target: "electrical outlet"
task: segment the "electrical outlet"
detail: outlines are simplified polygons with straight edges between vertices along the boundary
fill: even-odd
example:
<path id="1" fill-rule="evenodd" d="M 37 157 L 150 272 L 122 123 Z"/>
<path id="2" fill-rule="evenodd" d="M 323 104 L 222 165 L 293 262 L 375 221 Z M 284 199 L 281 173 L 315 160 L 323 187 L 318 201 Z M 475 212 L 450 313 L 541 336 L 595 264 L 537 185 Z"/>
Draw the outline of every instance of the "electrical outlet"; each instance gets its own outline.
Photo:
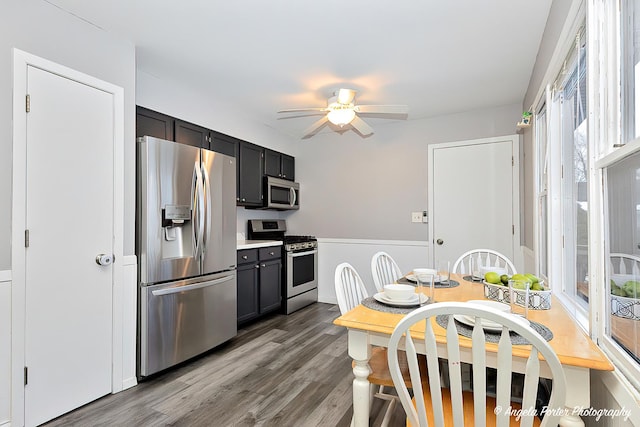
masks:
<path id="1" fill-rule="evenodd" d="M 412 212 L 411 215 L 411 222 L 414 223 L 421 223 L 423 218 L 423 212 L 419 211 L 421 212 Z"/>

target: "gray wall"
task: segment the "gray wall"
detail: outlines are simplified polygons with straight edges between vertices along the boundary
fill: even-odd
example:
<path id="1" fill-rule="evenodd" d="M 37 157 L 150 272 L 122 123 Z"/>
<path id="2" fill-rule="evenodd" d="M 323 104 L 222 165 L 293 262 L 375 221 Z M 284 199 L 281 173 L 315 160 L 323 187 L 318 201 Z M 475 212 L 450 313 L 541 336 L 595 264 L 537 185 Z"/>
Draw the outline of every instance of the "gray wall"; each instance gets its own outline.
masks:
<path id="1" fill-rule="evenodd" d="M 296 161 L 296 174 L 301 183 L 301 211 L 289 219 L 290 228 L 304 234 L 314 234 L 320 237 L 395 240 L 416 240 L 423 241 L 427 239 L 427 224 L 411 223 L 410 212 L 427 210 L 427 164 L 428 144 L 515 134 L 521 108 L 520 104 L 425 119 L 386 123 L 381 119 L 369 121 L 376 132 L 370 137 L 362 138 L 353 132 L 321 134 L 300 143 L 300 153 Z"/>
<path id="2" fill-rule="evenodd" d="M 560 34 L 567 19 L 569 11 L 574 0 L 557 0 L 553 1 L 530 81 L 523 103 L 523 111 L 529 109 L 539 92 L 544 77 L 557 45 Z M 523 240 L 522 245 L 533 250 L 535 240 L 534 231 L 534 222 L 536 205 L 535 194 L 534 147 L 533 134 L 530 127 L 524 133 L 522 172 L 523 172 L 523 222 L 521 226 L 523 231 Z"/>
<path id="3" fill-rule="evenodd" d="M 11 150 L 12 146 L 12 47 L 18 48 L 123 87 L 125 91 L 125 141 L 135 141 L 135 103 L 154 109 L 296 156 L 297 178 L 301 183 L 302 210 L 294 213 L 279 213 L 275 216 L 288 219 L 291 233 L 316 234 L 321 237 L 413 240 L 426 240 L 427 226 L 410 222 L 410 212 L 427 209 L 427 144 L 512 134 L 522 107 L 514 105 L 441 117 L 397 122 L 371 121 L 376 133 L 365 140 L 353 132 L 320 134 L 308 140 L 299 140 L 284 136 L 252 120 L 239 111 L 228 111 L 225 104 L 202 97 L 195 88 L 187 88 L 185 82 L 167 82 L 135 69 L 135 48 L 127 41 L 121 40 L 44 2 L 35 0 L 5 2 L 1 19 L 0 94 L 0 148 L 4 154 L 0 159 L 0 269 L 10 269 Z M 135 170 L 134 143 L 127 144 L 125 151 L 125 254 L 134 254 Z M 241 218 L 267 216 L 259 211 L 238 210 Z M 28 28 L 39 28 L 36 33 Z"/>
<path id="4" fill-rule="evenodd" d="M 133 45 L 126 41 L 121 41 L 89 24 L 76 18 L 41 0 L 11 0 L 2 2 L 2 13 L 0 17 L 0 154 L 0 229 L 0 270 L 8 270 L 11 266 L 11 198 L 12 166 L 12 100 L 13 70 L 12 49 L 16 48 L 88 74 L 124 88 L 125 100 L 125 138 L 132 140 L 135 135 L 135 50 Z M 125 150 L 125 243 L 124 250 L 126 255 L 134 253 L 134 212 L 135 196 L 134 192 L 133 145 Z"/>
<path id="5" fill-rule="evenodd" d="M 246 232 L 246 220 L 250 218 L 285 218 L 291 234 L 312 234 L 320 237 L 401 240 L 427 240 L 427 225 L 410 223 L 410 212 L 427 210 L 427 144 L 514 134 L 515 125 L 522 111 L 519 104 L 428 119 L 387 122 L 383 119 L 369 120 L 375 131 L 371 137 L 362 138 L 352 131 L 337 133 L 321 133 L 309 139 L 302 140 L 286 137 L 246 117 L 239 111 L 230 111 L 225 103 L 203 97 L 197 89 L 186 87 L 184 82 L 163 81 L 149 73 L 138 70 L 135 101 L 140 105 L 271 148 L 296 156 L 296 179 L 301 185 L 301 209 L 296 212 L 268 212 L 238 208 L 238 232 Z M 301 131 L 308 124 L 301 124 Z"/>

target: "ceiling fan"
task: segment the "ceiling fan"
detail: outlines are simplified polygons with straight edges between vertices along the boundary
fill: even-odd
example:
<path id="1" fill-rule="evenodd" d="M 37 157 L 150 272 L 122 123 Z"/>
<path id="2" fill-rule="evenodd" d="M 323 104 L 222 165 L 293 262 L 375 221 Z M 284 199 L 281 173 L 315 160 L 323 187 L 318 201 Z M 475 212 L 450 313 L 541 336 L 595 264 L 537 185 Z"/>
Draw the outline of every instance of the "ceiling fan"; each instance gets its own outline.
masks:
<path id="1" fill-rule="evenodd" d="M 326 113 L 322 118 L 314 123 L 305 130 L 303 138 L 309 138 L 316 134 L 323 126 L 329 122 L 342 128 L 346 125 L 349 125 L 364 137 L 373 134 L 373 129 L 363 120 L 357 114 L 374 114 L 379 115 L 390 114 L 398 116 L 399 115 L 408 115 L 408 107 L 405 105 L 355 105 L 355 90 L 342 88 L 335 92 L 333 96 L 329 98 L 326 107 L 316 108 L 307 108 L 287 109 L 278 111 L 278 113 L 305 112 Z"/>

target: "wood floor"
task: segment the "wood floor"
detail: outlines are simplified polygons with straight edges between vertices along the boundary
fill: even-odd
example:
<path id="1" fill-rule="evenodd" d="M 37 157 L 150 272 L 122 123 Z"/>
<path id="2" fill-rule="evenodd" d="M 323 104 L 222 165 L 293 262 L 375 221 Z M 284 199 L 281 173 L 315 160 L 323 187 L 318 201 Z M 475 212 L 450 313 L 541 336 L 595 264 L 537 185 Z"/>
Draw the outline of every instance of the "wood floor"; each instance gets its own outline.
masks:
<path id="1" fill-rule="evenodd" d="M 49 427 L 60 426 L 322 426 L 350 426 L 352 410 L 352 379 L 351 360 L 347 353 L 347 334 L 344 328 L 333 325 L 332 321 L 340 315 L 336 305 L 317 303 L 287 316 L 276 314 L 240 329 L 237 337 L 199 358 L 164 373 L 123 392 L 105 397 L 45 424 Z M 380 399 L 374 399 L 371 415 L 371 426 L 380 426 L 386 407 Z M 397 404 L 390 426 L 405 426 L 405 417 L 401 406 Z"/>

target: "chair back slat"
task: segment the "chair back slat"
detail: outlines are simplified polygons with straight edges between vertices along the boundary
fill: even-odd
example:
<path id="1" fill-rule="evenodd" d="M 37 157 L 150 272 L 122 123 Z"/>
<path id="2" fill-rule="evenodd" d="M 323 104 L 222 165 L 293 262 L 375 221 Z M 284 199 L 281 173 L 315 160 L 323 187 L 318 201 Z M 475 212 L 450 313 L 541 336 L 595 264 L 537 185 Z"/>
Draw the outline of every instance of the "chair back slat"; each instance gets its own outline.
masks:
<path id="1" fill-rule="evenodd" d="M 482 427 L 486 426 L 486 354 L 485 349 L 486 341 L 484 331 L 477 317 L 472 334 L 472 352 L 473 372 L 474 394 L 474 425 L 477 427 Z"/>
<path id="2" fill-rule="evenodd" d="M 425 344 L 427 363 L 427 372 L 428 372 L 430 392 L 432 401 L 432 408 L 435 425 L 444 425 L 444 415 L 441 391 L 440 372 L 440 367 L 437 350 L 435 335 L 430 319 L 424 319 L 425 325 Z M 417 402 L 422 401 L 424 407 L 424 400 L 421 392 L 420 400 L 416 397 Z M 419 425 L 423 425 L 421 417 Z M 417 421 L 413 421 L 412 424 L 417 425 Z"/>
<path id="3" fill-rule="evenodd" d="M 512 345 L 510 335 L 511 330 L 529 341 L 533 350 L 525 366 L 525 389 L 523 397 L 523 411 L 533 412 L 540 371 L 539 354 L 543 358 L 549 369 L 553 383 L 547 411 L 543 414 L 542 425 L 556 425 L 565 406 L 566 396 L 566 378 L 558 357 L 548 343 L 530 326 L 522 323 L 509 314 L 502 313 L 494 309 L 465 303 L 444 302 L 430 304 L 413 311 L 400 320 L 390 338 L 388 356 L 390 372 L 400 400 L 410 423 L 415 426 L 426 426 L 428 418 L 433 419 L 435 426 L 443 426 L 446 420 L 453 420 L 454 426 L 461 426 L 465 419 L 469 419 L 472 411 L 475 426 L 495 425 L 499 427 L 510 425 L 510 412 L 505 410 L 511 406 Z M 458 337 L 453 316 L 457 314 L 468 316 L 476 319 L 471 338 L 471 357 L 474 365 L 473 404 L 465 403 L 461 389 L 460 360 L 461 352 L 460 347 L 462 339 Z M 505 409 L 494 414 L 493 408 L 486 406 L 491 402 L 486 395 L 486 372 L 487 350 L 481 318 L 503 325 L 495 359 L 497 371 L 496 408 L 501 407 Z M 447 315 L 446 343 L 438 347 L 434 329 L 434 318 L 439 315 Z M 422 387 L 427 385 L 422 378 L 418 363 L 418 350 L 426 352 L 428 383 L 430 398 L 425 398 Z M 441 389 L 438 356 L 448 358 L 450 389 Z M 404 347 L 411 375 L 411 384 L 406 384 L 400 369 L 398 354 Z M 451 394 L 451 406 L 445 411 L 443 390 Z M 533 417 L 525 416 L 521 418 L 522 426 L 530 426 Z M 415 406 L 408 388 L 413 388 Z M 424 336 L 418 333 L 424 323 Z M 490 423 L 485 422 L 495 416 L 495 420 Z"/>
<path id="4" fill-rule="evenodd" d="M 503 325 L 501 336 L 498 345 L 498 349 L 497 364 L 499 368 L 497 372 L 496 387 L 496 402 L 498 407 L 507 408 L 510 402 L 512 365 L 512 347 L 508 328 Z M 497 414 L 497 427 L 507 427 L 509 424 L 509 415 L 507 411 Z"/>
<path id="5" fill-rule="evenodd" d="M 335 276 L 335 289 L 339 307 L 342 314 L 346 313 L 361 303 L 364 298 L 368 297 L 368 293 L 357 271 L 348 263 L 342 263 L 336 267 Z"/>
<path id="6" fill-rule="evenodd" d="M 450 390 L 454 427 L 458 426 L 462 427 L 464 423 L 463 415 L 462 386 L 461 365 L 458 332 L 452 315 L 450 315 L 446 332 L 449 375 Z"/>
<path id="7" fill-rule="evenodd" d="M 391 256 L 385 252 L 378 252 L 372 257 L 371 264 L 371 269 L 375 287 L 380 292 L 382 291 L 385 284 L 395 283 L 397 279 L 403 276 L 401 271 L 397 264 Z"/>
<path id="8" fill-rule="evenodd" d="M 534 346 L 527 361 L 526 368 L 526 373 L 524 385 L 522 407 L 524 408 L 535 407 L 537 395 L 538 382 L 532 379 L 540 377 L 540 363 L 537 350 Z M 523 418 L 521 422 L 521 427 L 532 427 L 533 425 L 534 414 L 530 412 L 523 412 Z"/>
<path id="9" fill-rule="evenodd" d="M 512 261 L 510 260 L 504 255 L 496 251 L 489 249 L 474 249 L 464 253 L 455 261 L 451 270 L 453 273 L 468 274 L 473 274 L 471 265 L 472 261 L 476 271 L 479 266 L 489 266 L 505 268 L 510 276 L 518 272 L 517 271 Z"/>

